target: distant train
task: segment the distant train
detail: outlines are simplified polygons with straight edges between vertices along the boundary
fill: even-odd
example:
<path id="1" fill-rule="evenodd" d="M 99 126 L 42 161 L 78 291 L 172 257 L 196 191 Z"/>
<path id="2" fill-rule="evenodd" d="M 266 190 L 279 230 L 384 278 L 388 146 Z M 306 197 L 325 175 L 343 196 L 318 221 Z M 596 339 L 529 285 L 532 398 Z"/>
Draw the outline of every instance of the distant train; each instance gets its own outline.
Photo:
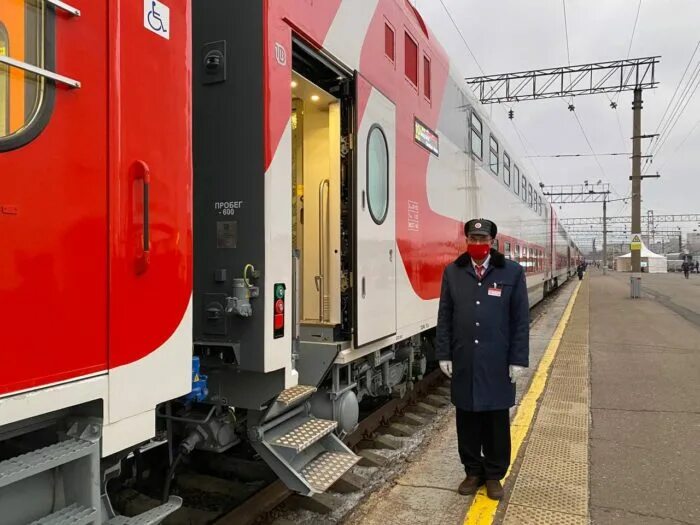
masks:
<path id="1" fill-rule="evenodd" d="M 194 449 L 221 455 L 249 442 L 290 488 L 305 495 L 324 491 L 359 459 L 341 441 L 357 424 L 362 399 L 404 394 L 426 372 L 431 356 L 442 269 L 465 249 L 463 223 L 471 217 L 488 217 L 499 225 L 497 248 L 526 268 L 529 299 L 533 305 L 571 276 L 582 255 L 531 178 L 462 81 L 462 77 L 414 7 L 406 0 L 192 0 L 108 3 L 0 0 L 0 359 L 0 461 L 0 510 L 6 525 L 22 524 L 58 513 L 81 513 L 97 524 L 113 518 L 106 481 L 127 482 L 134 452 L 161 473 L 166 497 L 180 461 Z M 162 519 L 182 503 L 174 497 L 153 512 Z"/>

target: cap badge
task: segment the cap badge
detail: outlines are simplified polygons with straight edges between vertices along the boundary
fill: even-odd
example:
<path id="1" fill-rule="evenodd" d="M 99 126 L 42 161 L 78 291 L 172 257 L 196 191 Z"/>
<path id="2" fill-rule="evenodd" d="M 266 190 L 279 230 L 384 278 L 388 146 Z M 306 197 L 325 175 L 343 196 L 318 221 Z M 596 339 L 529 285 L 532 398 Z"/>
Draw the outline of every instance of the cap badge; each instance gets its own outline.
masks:
<path id="1" fill-rule="evenodd" d="M 479 222 L 477 222 L 474 226 L 476 229 L 480 229 L 482 226 L 483 225 Z"/>

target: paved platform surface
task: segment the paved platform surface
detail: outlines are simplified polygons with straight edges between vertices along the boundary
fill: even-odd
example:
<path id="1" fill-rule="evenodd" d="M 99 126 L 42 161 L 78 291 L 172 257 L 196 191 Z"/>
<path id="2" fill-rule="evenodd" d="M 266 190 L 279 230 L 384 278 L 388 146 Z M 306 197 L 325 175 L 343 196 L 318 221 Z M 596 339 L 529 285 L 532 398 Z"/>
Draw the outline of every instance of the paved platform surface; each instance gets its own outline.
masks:
<path id="1" fill-rule="evenodd" d="M 604 277 L 595 271 L 590 280 L 592 421 L 590 450 L 591 460 L 590 481 L 591 499 L 590 504 L 593 523 L 602 525 L 615 524 L 664 525 L 681 524 L 700 524 L 700 314 L 700 276 L 694 274 L 687 280 L 680 274 L 643 274 L 643 298 L 636 300 L 629 299 L 629 274 L 610 274 Z"/>
<path id="2" fill-rule="evenodd" d="M 457 454 L 454 412 L 446 417 L 415 457 L 411 458 L 407 468 L 393 483 L 377 492 L 357 507 L 344 523 L 354 525 L 460 524 L 464 522 L 465 514 L 473 498 L 457 494 L 457 487 L 464 478 L 464 470 Z M 531 331 L 531 367 L 518 382 L 517 399 L 519 403 L 530 382 L 533 373 L 549 344 L 575 286 L 572 282 L 566 285 L 557 296 L 548 304 L 534 321 Z"/>
<path id="3" fill-rule="evenodd" d="M 401 476 L 357 508 L 345 523 L 356 525 L 453 524 L 620 525 L 700 524 L 700 275 L 687 280 L 680 275 L 643 275 L 643 298 L 629 300 L 629 275 L 589 271 L 560 327 L 556 327 L 573 285 L 532 328 L 533 367 L 543 355 L 540 371 L 529 386 L 513 424 L 515 442 L 522 413 L 534 412 L 527 422 L 527 434 L 506 483 L 506 498 L 497 506 L 482 494 L 474 498 L 460 497 L 455 491 L 463 476 L 456 449 L 454 417 L 447 417 Z"/>

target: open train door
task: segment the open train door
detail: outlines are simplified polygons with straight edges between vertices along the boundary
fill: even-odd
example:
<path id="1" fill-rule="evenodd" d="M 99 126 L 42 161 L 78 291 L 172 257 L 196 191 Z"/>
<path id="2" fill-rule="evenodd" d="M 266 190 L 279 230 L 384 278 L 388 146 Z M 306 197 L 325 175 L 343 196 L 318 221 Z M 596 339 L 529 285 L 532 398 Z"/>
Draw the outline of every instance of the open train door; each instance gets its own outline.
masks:
<path id="1" fill-rule="evenodd" d="M 355 204 L 355 266 L 354 279 L 355 301 L 355 343 L 358 347 L 394 334 L 396 330 L 396 242 L 395 209 L 396 139 L 396 109 L 393 103 L 358 73 L 356 79 L 356 151 Z"/>

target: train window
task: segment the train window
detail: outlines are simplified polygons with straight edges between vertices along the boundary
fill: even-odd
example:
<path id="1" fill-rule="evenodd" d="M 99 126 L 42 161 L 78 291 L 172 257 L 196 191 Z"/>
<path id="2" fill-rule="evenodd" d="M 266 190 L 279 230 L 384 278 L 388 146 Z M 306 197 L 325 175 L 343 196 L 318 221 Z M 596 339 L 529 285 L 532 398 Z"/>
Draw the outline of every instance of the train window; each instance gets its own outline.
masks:
<path id="1" fill-rule="evenodd" d="M 423 61 L 423 67 L 424 65 L 423 74 L 424 94 L 428 101 L 432 100 L 431 99 L 431 62 L 429 58 L 424 54 Z"/>
<path id="2" fill-rule="evenodd" d="M 404 56 L 405 66 L 405 74 L 408 80 L 417 88 L 418 86 L 418 45 L 409 34 L 408 32 L 405 32 L 405 52 Z"/>
<path id="3" fill-rule="evenodd" d="M 381 127 L 375 124 L 370 131 L 368 138 L 367 151 L 367 198 L 369 211 L 372 218 L 376 224 L 382 224 L 386 218 L 388 210 L 389 180 L 389 159 L 387 143 L 385 135 Z"/>
<path id="4" fill-rule="evenodd" d="M 507 153 L 504 152 L 503 157 L 503 165 L 504 183 L 509 186 L 511 182 L 511 163 L 510 158 Z"/>
<path id="5" fill-rule="evenodd" d="M 472 152 L 477 158 L 482 159 L 483 155 L 482 136 L 482 123 L 474 111 L 471 114 L 471 148 Z"/>
<path id="6" fill-rule="evenodd" d="M 515 244 L 515 260 L 516 262 L 520 262 L 521 254 L 521 249 L 520 245 Z"/>
<path id="7" fill-rule="evenodd" d="M 43 76 L 4 64 L 0 64 L 0 151 L 5 151 L 22 146 L 37 136 L 47 121 L 53 102 L 53 87 Z M 43 68 L 53 66 L 53 56 L 49 49 L 45 49 L 46 29 L 53 31 L 53 20 L 47 13 L 47 3 L 42 0 L 17 0 L 9 3 L 0 14 L 0 56 L 7 56 L 36 67 Z"/>
<path id="8" fill-rule="evenodd" d="M 532 183 L 528 183 L 528 203 L 531 208 L 533 207 L 534 201 L 533 188 L 531 184 Z"/>
<path id="9" fill-rule="evenodd" d="M 517 165 L 515 165 L 514 168 L 514 182 L 513 186 L 514 192 L 517 196 L 519 194 L 520 190 L 520 171 Z"/>
<path id="10" fill-rule="evenodd" d="M 9 134 L 10 119 L 9 82 L 10 77 L 9 75 L 8 66 L 0 63 L 0 138 Z M 0 56 L 9 56 L 9 38 L 7 30 L 4 24 L 0 21 Z"/>
<path id="11" fill-rule="evenodd" d="M 393 62 L 395 61 L 395 32 L 392 26 L 387 22 L 385 22 L 385 53 L 388 58 Z"/>
<path id="12" fill-rule="evenodd" d="M 523 202 L 527 202 L 528 197 L 527 193 L 527 189 L 528 183 L 526 177 L 523 175 L 521 178 L 521 194 L 522 200 Z"/>
<path id="13" fill-rule="evenodd" d="M 489 163 L 491 171 L 498 177 L 499 171 L 499 145 L 495 138 L 490 134 L 490 141 L 489 150 L 490 154 L 489 159 Z"/>
<path id="14" fill-rule="evenodd" d="M 507 259 L 511 259 L 512 258 L 511 247 L 511 243 L 507 241 L 505 241 L 504 244 L 504 254 Z"/>

